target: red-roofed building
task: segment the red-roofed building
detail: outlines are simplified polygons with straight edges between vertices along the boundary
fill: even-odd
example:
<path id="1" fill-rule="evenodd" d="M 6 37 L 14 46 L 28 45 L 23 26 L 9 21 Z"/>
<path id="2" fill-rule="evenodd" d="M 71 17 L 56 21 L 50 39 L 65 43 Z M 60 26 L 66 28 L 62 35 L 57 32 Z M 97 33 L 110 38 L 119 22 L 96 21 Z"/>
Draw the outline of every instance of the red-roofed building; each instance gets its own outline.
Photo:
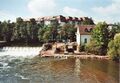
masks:
<path id="1" fill-rule="evenodd" d="M 92 19 L 87 17 L 77 17 L 67 16 L 60 15 L 56 16 L 47 16 L 36 18 L 35 17 L 36 22 L 42 24 L 46 25 L 53 24 L 55 22 L 59 24 L 61 26 L 62 26 L 67 23 L 73 24 L 77 25 L 75 24 L 82 24 L 83 21 L 91 20 L 92 22 Z M 30 21 L 30 17 L 29 19 L 27 18 L 23 20 L 26 21 Z M 91 24 L 92 24 L 92 23 L 91 22 Z M 94 23 L 93 22 L 93 24 L 94 24 Z"/>
<path id="2" fill-rule="evenodd" d="M 78 45 L 82 45 L 90 42 L 91 35 L 91 31 L 92 31 L 94 27 L 95 29 L 95 25 L 76 25 L 77 30 L 76 37 L 76 41 Z"/>
<path id="3" fill-rule="evenodd" d="M 65 24 L 66 22 L 66 18 L 64 16 L 60 15 L 59 16 L 55 16 L 58 22 L 61 26 Z"/>

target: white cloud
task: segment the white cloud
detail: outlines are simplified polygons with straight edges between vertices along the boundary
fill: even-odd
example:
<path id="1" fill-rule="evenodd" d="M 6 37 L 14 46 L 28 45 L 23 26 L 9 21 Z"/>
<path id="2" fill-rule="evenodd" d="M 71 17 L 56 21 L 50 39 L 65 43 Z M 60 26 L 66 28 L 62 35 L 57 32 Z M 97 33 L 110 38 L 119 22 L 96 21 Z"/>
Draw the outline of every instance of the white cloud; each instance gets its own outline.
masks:
<path id="1" fill-rule="evenodd" d="M 112 2 L 113 3 L 106 5 L 108 6 L 102 7 L 104 6 L 96 7 L 92 8 L 93 11 L 95 16 L 96 16 L 96 22 L 101 21 L 106 21 L 108 23 L 120 22 L 120 16 L 119 18 L 120 14 L 120 0 L 111 0 Z"/>
<path id="2" fill-rule="evenodd" d="M 81 16 L 86 16 L 86 13 L 85 12 L 75 8 L 67 7 L 67 6 L 63 8 L 63 13 L 68 16 L 78 16 L 83 17 Z"/>
<path id="3" fill-rule="evenodd" d="M 8 21 L 7 20 L 15 21 L 16 17 L 15 16 L 11 14 L 7 11 L 0 10 L 0 21 L 6 21 L 4 20 Z"/>
<path id="4" fill-rule="evenodd" d="M 114 2 L 120 3 L 120 0 L 111 0 Z"/>
<path id="5" fill-rule="evenodd" d="M 120 6 L 116 4 L 112 4 L 106 7 L 97 7 L 93 8 L 94 11 L 100 14 L 107 15 L 109 15 L 120 14 L 120 10 L 119 12 L 120 8 Z"/>
<path id="6" fill-rule="evenodd" d="M 54 11 L 56 6 L 55 0 L 30 0 L 28 4 L 28 8 L 30 12 L 34 15 L 40 15 L 38 16 L 44 15 L 48 15 L 49 13 L 49 15 L 53 14 Z"/>
<path id="7" fill-rule="evenodd" d="M 114 19 L 113 19 L 110 17 L 106 17 L 100 16 L 102 17 L 94 17 L 94 21 L 96 25 L 98 22 L 104 22 L 104 21 L 108 23 L 111 23 L 118 22 L 116 18 Z"/>

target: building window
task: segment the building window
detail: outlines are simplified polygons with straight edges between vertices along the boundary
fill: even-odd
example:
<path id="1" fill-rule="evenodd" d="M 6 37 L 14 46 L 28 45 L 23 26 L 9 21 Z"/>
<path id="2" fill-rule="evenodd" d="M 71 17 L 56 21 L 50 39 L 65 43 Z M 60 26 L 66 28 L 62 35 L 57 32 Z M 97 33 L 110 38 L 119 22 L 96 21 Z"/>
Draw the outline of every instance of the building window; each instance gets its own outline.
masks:
<path id="1" fill-rule="evenodd" d="M 84 41 L 84 43 L 87 43 L 87 38 L 85 38 Z"/>
<path id="2" fill-rule="evenodd" d="M 90 28 L 90 32 L 92 32 L 92 30 L 94 29 Z"/>
<path id="3" fill-rule="evenodd" d="M 88 30 L 89 29 L 85 28 L 85 32 L 88 32 Z"/>

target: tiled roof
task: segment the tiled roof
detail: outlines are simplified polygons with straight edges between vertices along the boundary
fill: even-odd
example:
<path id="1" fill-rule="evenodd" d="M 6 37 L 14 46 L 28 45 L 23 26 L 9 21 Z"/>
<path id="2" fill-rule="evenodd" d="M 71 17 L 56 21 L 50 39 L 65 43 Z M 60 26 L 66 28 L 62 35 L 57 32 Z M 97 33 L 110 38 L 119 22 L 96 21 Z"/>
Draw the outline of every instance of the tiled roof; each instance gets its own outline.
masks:
<path id="1" fill-rule="evenodd" d="M 95 25 L 77 25 L 77 28 L 79 28 L 79 31 L 81 35 L 90 35 L 90 31 L 91 32 L 94 27 L 95 29 Z"/>
<path id="2" fill-rule="evenodd" d="M 34 19 L 37 21 L 48 21 L 56 19 L 56 20 L 60 20 L 61 22 L 74 21 L 78 21 L 76 22 L 80 21 L 83 21 L 91 18 L 85 17 L 75 17 L 67 16 L 69 17 L 65 16 L 59 15 L 57 16 L 47 16 L 41 17 Z M 30 20 L 28 19 L 24 19 L 28 21 Z"/>

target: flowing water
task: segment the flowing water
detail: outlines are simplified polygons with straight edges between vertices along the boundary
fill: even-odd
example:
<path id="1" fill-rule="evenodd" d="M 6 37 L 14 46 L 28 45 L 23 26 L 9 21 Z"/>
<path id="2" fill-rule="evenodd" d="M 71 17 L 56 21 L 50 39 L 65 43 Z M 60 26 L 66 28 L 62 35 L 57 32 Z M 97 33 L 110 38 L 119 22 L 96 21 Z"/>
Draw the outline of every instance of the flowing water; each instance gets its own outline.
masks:
<path id="1" fill-rule="evenodd" d="M 11 47 L 13 48 L 7 47 L 3 47 L 5 48 L 1 48 L 0 57 L 0 83 L 119 83 L 119 63 L 113 62 L 115 61 L 100 60 L 88 59 L 84 60 L 77 58 L 68 58 L 66 59 L 54 58 L 46 57 L 48 58 L 43 58 L 36 56 L 39 52 L 42 49 L 39 47 Z"/>

